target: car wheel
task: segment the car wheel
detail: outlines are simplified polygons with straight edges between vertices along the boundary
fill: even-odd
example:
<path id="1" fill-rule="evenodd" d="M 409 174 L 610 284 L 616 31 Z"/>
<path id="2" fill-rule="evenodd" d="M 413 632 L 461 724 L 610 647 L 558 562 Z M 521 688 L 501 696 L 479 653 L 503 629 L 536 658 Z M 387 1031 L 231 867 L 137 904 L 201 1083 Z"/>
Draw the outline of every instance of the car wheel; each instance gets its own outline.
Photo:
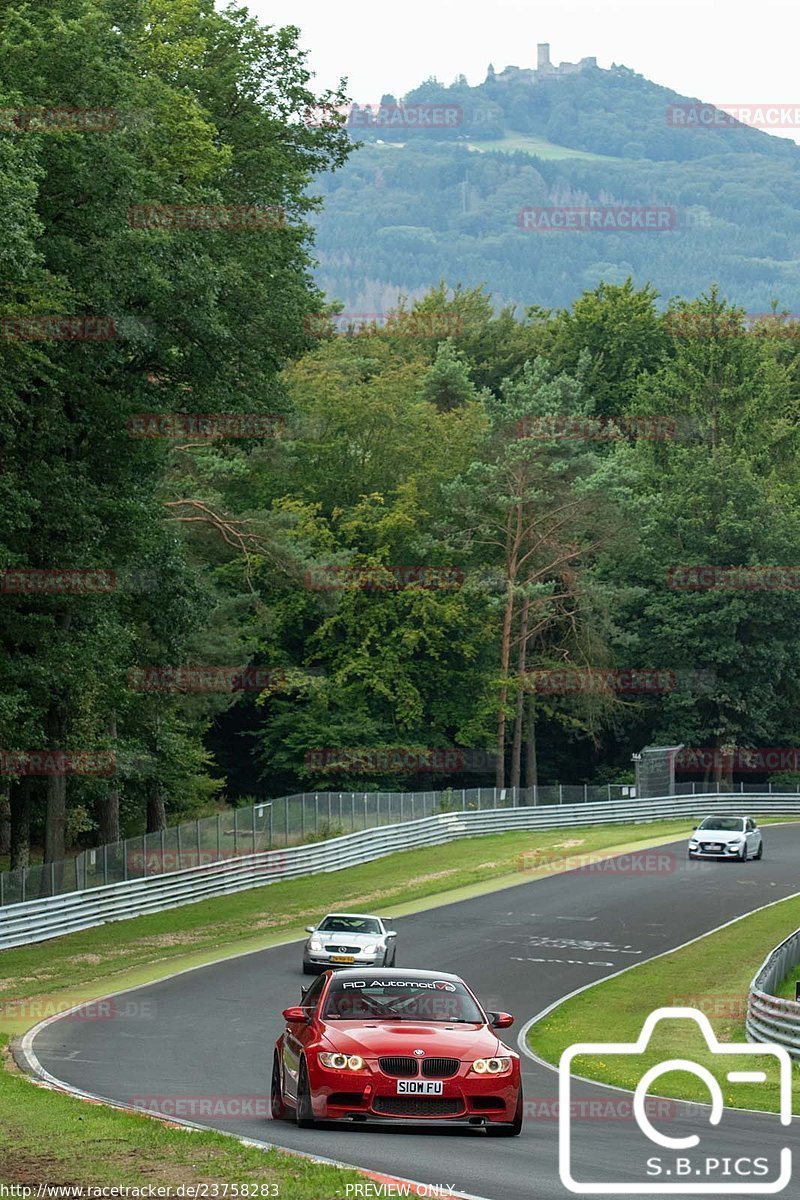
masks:
<path id="1" fill-rule="evenodd" d="M 523 1122 L 523 1096 L 522 1089 L 520 1088 L 515 1112 L 513 1121 L 509 1124 L 488 1124 L 486 1128 L 488 1135 L 496 1137 L 508 1137 L 517 1136 L 521 1133 Z"/>
<path id="2" fill-rule="evenodd" d="M 280 1062 L 277 1052 L 273 1055 L 273 1064 L 271 1088 L 271 1115 L 274 1120 L 278 1120 L 285 1119 L 287 1115 L 286 1105 L 284 1100 L 282 1083 Z"/>
<path id="3" fill-rule="evenodd" d="M 303 975 L 314 975 L 317 973 L 315 967 L 305 961 L 303 963 Z"/>
<path id="4" fill-rule="evenodd" d="M 305 1129 L 313 1129 L 316 1124 L 313 1114 L 308 1076 L 305 1061 L 302 1061 L 299 1069 L 297 1096 L 297 1103 L 295 1112 L 296 1122 L 299 1127 Z"/>
<path id="5" fill-rule="evenodd" d="M 755 860 L 761 860 L 763 856 L 763 841 L 764 840 L 760 841 L 758 850 L 755 856 Z"/>
<path id="6" fill-rule="evenodd" d="M 748 857 L 747 844 L 745 843 L 742 847 L 737 857 L 739 862 L 746 862 Z"/>

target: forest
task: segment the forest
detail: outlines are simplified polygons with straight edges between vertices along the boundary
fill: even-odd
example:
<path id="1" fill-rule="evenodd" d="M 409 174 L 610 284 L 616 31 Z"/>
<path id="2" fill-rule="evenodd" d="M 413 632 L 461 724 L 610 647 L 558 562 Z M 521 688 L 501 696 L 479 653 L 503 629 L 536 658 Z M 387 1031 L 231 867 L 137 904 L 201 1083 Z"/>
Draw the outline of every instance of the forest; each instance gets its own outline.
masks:
<path id="1" fill-rule="evenodd" d="M 800 324 L 778 304 L 754 321 L 727 283 L 723 244 L 704 234 L 705 254 L 673 242 L 672 261 L 695 288 L 660 293 L 645 261 L 604 278 L 560 256 L 566 303 L 544 282 L 511 305 L 501 250 L 477 221 L 467 235 L 497 259 L 497 286 L 484 286 L 419 232 L 411 205 L 396 204 L 396 235 L 359 224 L 364 251 L 395 263 L 399 237 L 424 280 L 374 320 L 349 321 L 344 294 L 321 290 L 314 273 L 325 221 L 346 223 L 356 175 L 381 148 L 355 148 L 342 122 L 308 124 L 302 112 L 346 103 L 345 93 L 314 94 L 295 29 L 268 29 L 237 8 L 218 13 L 207 0 L 54 0 L 47 6 L 10 2 L 0 28 L 3 110 L 40 114 L 3 125 L 0 136 L 0 855 L 13 868 L 235 805 L 303 790 L 408 790 L 452 786 L 628 781 L 632 754 L 648 743 L 718 748 L 797 746 L 800 666 Z M 508 206 L 557 186 L 562 164 L 469 155 Z M 445 152 L 432 145 L 415 150 L 406 185 L 425 209 Z M 744 213 L 735 159 L 721 196 L 713 159 L 701 168 L 714 204 Z M 116 119 L 97 128 L 46 124 L 48 108 L 112 111 Z M 752 167 L 766 190 L 787 173 L 785 204 L 796 181 L 787 151 Z M 759 237 L 788 261 L 796 233 L 765 221 Z M 588 185 L 594 164 L 574 163 L 572 185 Z M 150 224 L 130 217 L 144 205 L 161 215 Z"/>

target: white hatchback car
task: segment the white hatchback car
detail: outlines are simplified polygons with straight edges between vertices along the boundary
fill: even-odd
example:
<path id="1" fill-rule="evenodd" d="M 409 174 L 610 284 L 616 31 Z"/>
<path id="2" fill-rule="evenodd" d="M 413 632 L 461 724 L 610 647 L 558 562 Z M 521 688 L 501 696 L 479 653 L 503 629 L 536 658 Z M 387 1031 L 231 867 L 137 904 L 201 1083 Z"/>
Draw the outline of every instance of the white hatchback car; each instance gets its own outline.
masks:
<path id="1" fill-rule="evenodd" d="M 388 928 L 380 918 L 373 915 L 346 913 L 330 913 L 316 926 L 306 926 L 307 930 L 311 935 L 305 944 L 303 954 L 303 974 L 317 974 L 329 968 L 367 965 L 382 967 L 395 966 L 397 949 L 395 931 Z"/>
<path id="2" fill-rule="evenodd" d="M 761 859 L 763 854 L 763 840 L 761 832 L 753 818 L 716 815 L 712 815 L 705 818 L 694 830 L 689 842 L 688 853 L 689 858 L 735 859 L 743 862 L 750 858 Z"/>

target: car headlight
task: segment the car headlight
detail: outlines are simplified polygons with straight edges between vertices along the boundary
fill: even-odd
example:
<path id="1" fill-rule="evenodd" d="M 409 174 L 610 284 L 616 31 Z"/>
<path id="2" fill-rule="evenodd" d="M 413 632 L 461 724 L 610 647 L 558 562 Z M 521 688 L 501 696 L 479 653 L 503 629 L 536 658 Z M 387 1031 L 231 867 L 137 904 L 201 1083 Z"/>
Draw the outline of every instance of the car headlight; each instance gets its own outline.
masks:
<path id="1" fill-rule="evenodd" d="M 729 843 L 729 847 L 733 848 L 736 847 L 741 847 L 743 840 L 742 838 L 732 839 Z"/>
<path id="2" fill-rule="evenodd" d="M 368 955 L 372 955 L 377 954 L 380 948 L 379 945 L 373 943 L 363 946 L 363 953 Z"/>
<path id="3" fill-rule="evenodd" d="M 312 937 L 309 942 L 309 950 L 312 952 L 317 953 L 322 951 L 322 941 L 318 938 Z"/>
<path id="4" fill-rule="evenodd" d="M 365 1065 L 363 1058 L 356 1055 L 349 1056 L 342 1053 L 319 1052 L 318 1057 L 323 1066 L 338 1070 L 343 1070 L 360 1071 L 364 1069 Z"/>
<path id="5" fill-rule="evenodd" d="M 691 839 L 689 843 L 689 847 L 692 848 L 696 848 L 699 844 L 698 840 L 696 839 Z"/>
<path id="6" fill-rule="evenodd" d="M 494 1057 L 489 1058 L 474 1060 L 471 1070 L 480 1075 L 486 1074 L 491 1075 L 498 1075 L 508 1073 L 511 1069 L 512 1059 L 509 1057 Z"/>

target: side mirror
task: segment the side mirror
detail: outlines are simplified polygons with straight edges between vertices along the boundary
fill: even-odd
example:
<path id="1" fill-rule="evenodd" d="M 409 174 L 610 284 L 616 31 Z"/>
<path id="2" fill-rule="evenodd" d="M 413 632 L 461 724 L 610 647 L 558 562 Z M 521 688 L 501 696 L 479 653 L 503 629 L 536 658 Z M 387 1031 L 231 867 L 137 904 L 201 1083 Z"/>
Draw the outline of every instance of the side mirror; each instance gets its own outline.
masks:
<path id="1" fill-rule="evenodd" d="M 490 1026 L 493 1028 L 507 1028 L 513 1025 L 515 1018 L 511 1014 L 504 1012 L 492 1012 L 488 1014 L 490 1019 Z"/>
<path id="2" fill-rule="evenodd" d="M 696 830 L 700 827 L 697 825 L 695 825 L 691 827 L 694 830 Z"/>
<path id="3" fill-rule="evenodd" d="M 306 932 L 312 933 L 315 932 L 316 927 L 310 925 L 305 927 Z"/>
<path id="4" fill-rule="evenodd" d="M 397 937 L 397 932 L 394 930 L 387 930 L 385 936 L 388 938 L 392 938 Z"/>
<path id="5" fill-rule="evenodd" d="M 284 1019 L 288 1024 L 295 1023 L 307 1023 L 311 1020 L 308 1010 L 300 1006 L 292 1006 L 283 1010 L 282 1015 Z"/>

